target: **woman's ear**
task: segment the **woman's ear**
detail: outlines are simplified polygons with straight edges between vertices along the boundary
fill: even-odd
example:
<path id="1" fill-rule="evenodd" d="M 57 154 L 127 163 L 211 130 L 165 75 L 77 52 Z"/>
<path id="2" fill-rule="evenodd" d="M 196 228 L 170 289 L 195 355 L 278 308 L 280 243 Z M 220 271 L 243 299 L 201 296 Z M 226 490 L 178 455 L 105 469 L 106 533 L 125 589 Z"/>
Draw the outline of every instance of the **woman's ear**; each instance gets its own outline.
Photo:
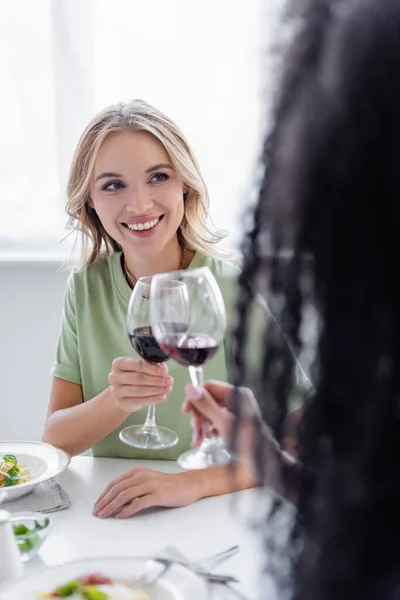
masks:
<path id="1" fill-rule="evenodd" d="M 89 196 L 88 203 L 88 207 L 94 209 L 95 209 L 93 201 Z"/>

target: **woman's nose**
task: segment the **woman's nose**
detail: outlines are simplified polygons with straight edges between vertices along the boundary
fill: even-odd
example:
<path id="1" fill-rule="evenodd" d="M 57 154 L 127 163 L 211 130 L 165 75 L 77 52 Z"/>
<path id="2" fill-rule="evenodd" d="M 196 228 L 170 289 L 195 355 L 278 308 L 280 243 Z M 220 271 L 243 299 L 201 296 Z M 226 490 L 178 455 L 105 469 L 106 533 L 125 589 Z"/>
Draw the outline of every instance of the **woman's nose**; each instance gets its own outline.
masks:
<path id="1" fill-rule="evenodd" d="M 137 189 L 131 192 L 127 201 L 126 208 L 127 212 L 133 213 L 139 216 L 144 215 L 149 212 L 153 205 L 153 202 L 150 195 L 144 190 Z"/>

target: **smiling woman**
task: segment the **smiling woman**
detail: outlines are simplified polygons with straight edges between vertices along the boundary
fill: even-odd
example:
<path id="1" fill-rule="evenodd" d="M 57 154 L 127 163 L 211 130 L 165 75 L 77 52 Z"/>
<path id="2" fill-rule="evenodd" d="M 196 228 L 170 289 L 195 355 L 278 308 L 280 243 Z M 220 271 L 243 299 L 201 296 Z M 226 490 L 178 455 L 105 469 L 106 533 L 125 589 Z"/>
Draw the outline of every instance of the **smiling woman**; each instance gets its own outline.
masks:
<path id="1" fill-rule="evenodd" d="M 125 327 L 127 310 L 132 288 L 139 277 L 184 268 L 209 267 L 220 285 L 228 311 L 231 312 L 237 268 L 223 260 L 224 254 L 215 244 L 224 236 L 208 228 L 208 194 L 196 160 L 185 137 L 175 124 L 159 111 L 142 101 L 108 107 L 94 118 L 83 133 L 74 156 L 69 179 L 67 209 L 71 225 L 79 235 L 82 247 L 80 267 L 71 275 L 66 293 L 64 312 L 56 359 L 52 371 L 54 378 L 43 439 L 76 455 L 91 448 L 95 456 L 175 460 L 191 443 L 190 419 L 180 411 L 188 372 L 176 363 L 169 366 L 146 363 L 132 350 Z M 96 515 L 107 516 L 117 513 L 123 517 L 151 505 L 181 506 L 202 497 L 232 491 L 232 481 L 223 467 L 214 467 L 201 471 L 167 475 L 143 469 L 129 472 L 108 487 L 96 507 Z M 120 441 L 119 433 L 124 427 L 143 423 L 147 407 L 156 404 L 159 424 L 179 433 L 179 443 L 174 447 L 156 451 L 129 447 Z M 227 364 L 230 351 L 226 342 L 205 368 L 206 378 L 227 380 Z M 239 487 L 247 487 L 254 484 L 243 466 L 239 466 Z"/>

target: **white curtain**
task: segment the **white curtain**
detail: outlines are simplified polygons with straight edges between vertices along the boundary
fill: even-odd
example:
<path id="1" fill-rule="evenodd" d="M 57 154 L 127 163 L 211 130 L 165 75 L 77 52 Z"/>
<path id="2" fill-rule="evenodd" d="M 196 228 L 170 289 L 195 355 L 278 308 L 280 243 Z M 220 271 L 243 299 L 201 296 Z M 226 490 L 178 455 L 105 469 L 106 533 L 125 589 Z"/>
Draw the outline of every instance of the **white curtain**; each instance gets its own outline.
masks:
<path id="1" fill-rule="evenodd" d="M 142 98 L 164 111 L 178 123 L 186 134 L 197 156 L 210 191 L 212 218 L 217 226 L 229 231 L 228 245 L 235 246 L 240 238 L 240 218 L 248 201 L 260 137 L 261 92 L 260 87 L 261 44 L 260 0 L 34 0 L 21 0 L 16 3 L 0 0 L 0 73 L 2 84 L 0 100 L 0 249 L 45 250 L 52 252 L 66 249 L 58 244 L 64 235 L 64 190 L 71 156 L 81 131 L 93 114 L 108 104 L 133 98 Z"/>

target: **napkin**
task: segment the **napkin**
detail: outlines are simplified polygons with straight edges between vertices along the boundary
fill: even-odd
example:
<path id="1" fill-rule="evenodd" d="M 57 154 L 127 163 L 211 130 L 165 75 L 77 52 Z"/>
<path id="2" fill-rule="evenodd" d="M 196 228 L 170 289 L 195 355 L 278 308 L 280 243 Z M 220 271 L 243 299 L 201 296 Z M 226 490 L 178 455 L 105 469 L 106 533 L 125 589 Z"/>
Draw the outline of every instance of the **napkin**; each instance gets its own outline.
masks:
<path id="1" fill-rule="evenodd" d="M 30 492 L 26 495 L 16 499 L 5 502 L 1 504 L 1 509 L 6 510 L 11 513 L 23 511 L 27 511 L 49 513 L 67 509 L 72 505 L 68 495 L 58 483 L 53 478 L 38 485 Z"/>

